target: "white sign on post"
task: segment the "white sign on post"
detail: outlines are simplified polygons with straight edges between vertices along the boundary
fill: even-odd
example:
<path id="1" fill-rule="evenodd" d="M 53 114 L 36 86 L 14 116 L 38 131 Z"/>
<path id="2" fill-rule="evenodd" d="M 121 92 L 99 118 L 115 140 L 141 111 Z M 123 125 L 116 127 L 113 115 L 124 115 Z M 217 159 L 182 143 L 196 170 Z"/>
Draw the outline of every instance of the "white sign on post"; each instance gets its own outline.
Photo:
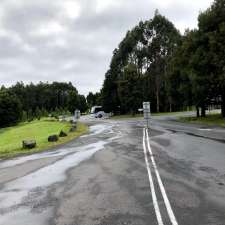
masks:
<path id="1" fill-rule="evenodd" d="M 80 110 L 75 110 L 74 116 L 76 121 L 77 120 L 80 118 Z"/>
<path id="2" fill-rule="evenodd" d="M 143 102 L 143 108 L 144 118 L 146 121 L 147 128 L 150 128 L 150 121 L 151 113 L 150 106 L 150 102 Z"/>

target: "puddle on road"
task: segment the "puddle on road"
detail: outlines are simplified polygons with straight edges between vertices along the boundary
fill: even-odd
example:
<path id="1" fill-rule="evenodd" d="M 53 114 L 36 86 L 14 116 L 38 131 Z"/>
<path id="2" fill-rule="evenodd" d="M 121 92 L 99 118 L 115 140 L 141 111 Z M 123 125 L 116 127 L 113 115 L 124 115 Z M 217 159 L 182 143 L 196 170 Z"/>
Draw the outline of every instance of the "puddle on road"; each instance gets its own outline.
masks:
<path id="1" fill-rule="evenodd" d="M 56 162 L 48 166 L 42 168 L 36 171 L 21 178 L 19 178 L 6 184 L 0 194 L 0 199 L 1 203 L 0 208 L 5 208 L 20 204 L 22 200 L 28 193 L 30 191 L 35 188 L 40 187 L 45 187 L 49 186 L 54 183 L 62 181 L 66 178 L 65 172 L 69 169 L 77 165 L 83 161 L 88 159 L 95 153 L 100 150 L 102 150 L 107 142 L 100 141 L 93 144 L 86 145 L 82 150 L 82 151 L 71 154 Z"/>
<path id="2" fill-rule="evenodd" d="M 200 128 L 197 130 L 202 131 L 212 131 L 212 129 L 206 128 Z"/>
<path id="3" fill-rule="evenodd" d="M 113 133 L 112 129 L 112 125 L 106 124 L 96 124 L 98 125 L 94 125 L 90 127 L 90 134 L 84 135 L 81 137 L 85 137 L 95 135 L 102 133 L 106 134 Z"/>
<path id="4" fill-rule="evenodd" d="M 0 169 L 11 167 L 21 164 L 25 163 L 26 162 L 35 160 L 40 159 L 53 157 L 62 156 L 68 154 L 69 150 L 71 153 L 72 149 L 76 151 L 79 147 L 75 147 L 77 148 L 65 148 L 58 150 L 49 152 L 45 152 L 32 155 L 27 156 L 23 156 L 15 159 L 4 161 L 0 164 Z"/>

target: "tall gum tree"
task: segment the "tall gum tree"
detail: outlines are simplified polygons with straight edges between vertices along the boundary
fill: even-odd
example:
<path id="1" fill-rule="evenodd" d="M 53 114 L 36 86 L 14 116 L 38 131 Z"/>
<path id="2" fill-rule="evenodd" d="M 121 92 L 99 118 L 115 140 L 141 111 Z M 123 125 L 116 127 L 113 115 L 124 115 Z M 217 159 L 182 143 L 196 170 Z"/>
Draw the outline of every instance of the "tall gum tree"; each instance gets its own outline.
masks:
<path id="1" fill-rule="evenodd" d="M 150 100 L 153 104 L 153 111 L 160 111 L 160 107 L 164 110 L 166 110 L 169 104 L 169 99 L 166 95 L 166 85 L 165 78 L 167 75 L 167 65 L 170 58 L 173 54 L 175 48 L 176 48 L 181 37 L 178 31 L 171 22 L 157 12 L 154 17 L 154 18 L 145 22 L 140 22 L 138 26 L 134 27 L 131 31 L 128 31 L 125 37 L 121 42 L 116 50 L 114 51 L 109 70 L 106 74 L 105 80 L 102 91 L 103 95 L 103 105 L 107 105 L 107 99 L 111 101 L 117 97 L 117 104 L 121 105 L 123 89 L 128 90 L 129 84 L 127 81 L 127 72 L 126 68 L 132 68 L 132 73 L 136 81 L 134 85 L 136 86 L 135 92 L 137 95 L 137 90 L 142 93 L 142 97 L 139 101 Z M 124 113 L 134 109 L 122 106 Z M 123 97 L 123 101 L 128 101 L 128 100 Z M 117 94 L 114 93 L 116 89 Z M 137 96 L 140 96 L 139 92 Z"/>
<path id="2" fill-rule="evenodd" d="M 211 84 L 211 89 L 215 96 L 221 96 L 222 116 L 225 117 L 225 56 L 225 14 L 225 0 L 215 0 L 210 8 L 200 14 L 198 20 L 199 31 L 204 39 L 204 43 L 202 45 L 205 55 L 207 55 L 209 59 L 207 64 L 208 72 L 207 76 Z"/>

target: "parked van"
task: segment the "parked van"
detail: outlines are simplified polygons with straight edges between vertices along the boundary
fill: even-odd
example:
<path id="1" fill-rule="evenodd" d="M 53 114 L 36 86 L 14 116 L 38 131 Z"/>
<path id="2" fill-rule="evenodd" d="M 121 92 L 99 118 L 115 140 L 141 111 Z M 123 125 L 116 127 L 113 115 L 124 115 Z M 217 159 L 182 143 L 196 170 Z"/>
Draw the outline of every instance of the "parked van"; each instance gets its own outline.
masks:
<path id="1" fill-rule="evenodd" d="M 103 110 L 102 106 L 93 106 L 91 109 L 91 115 L 96 118 L 100 118 L 104 117 L 105 113 Z"/>

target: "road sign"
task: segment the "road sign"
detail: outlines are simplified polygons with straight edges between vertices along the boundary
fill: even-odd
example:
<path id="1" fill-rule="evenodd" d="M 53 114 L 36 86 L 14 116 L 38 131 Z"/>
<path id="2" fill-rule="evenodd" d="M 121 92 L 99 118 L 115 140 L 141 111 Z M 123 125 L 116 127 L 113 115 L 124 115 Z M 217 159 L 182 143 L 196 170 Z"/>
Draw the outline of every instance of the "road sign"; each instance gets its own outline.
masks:
<path id="1" fill-rule="evenodd" d="M 146 124 L 147 128 L 150 128 L 150 121 L 151 113 L 150 106 L 150 102 L 143 102 L 143 109 L 144 119 L 146 120 Z"/>
<path id="2" fill-rule="evenodd" d="M 80 117 L 80 110 L 75 110 L 74 116 L 75 120 L 78 120 Z"/>

